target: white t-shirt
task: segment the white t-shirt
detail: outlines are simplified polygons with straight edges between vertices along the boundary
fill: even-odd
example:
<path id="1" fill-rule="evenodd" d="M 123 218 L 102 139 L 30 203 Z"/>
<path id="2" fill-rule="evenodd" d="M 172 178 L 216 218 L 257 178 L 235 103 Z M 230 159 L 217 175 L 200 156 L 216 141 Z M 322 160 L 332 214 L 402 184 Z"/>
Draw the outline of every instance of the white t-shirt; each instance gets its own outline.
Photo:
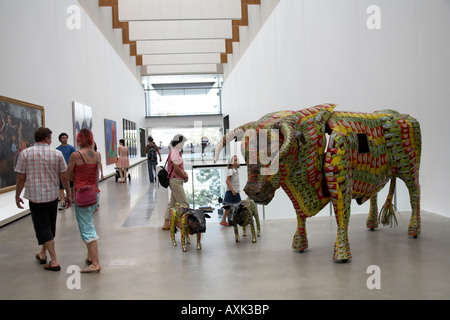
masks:
<path id="1" fill-rule="evenodd" d="M 237 170 L 238 169 L 232 168 L 230 169 L 229 170 L 228 168 L 227 177 L 231 176 L 230 181 L 230 183 L 236 193 L 238 193 L 240 192 L 239 179 L 239 174 Z M 231 191 L 227 183 L 226 191 Z"/>

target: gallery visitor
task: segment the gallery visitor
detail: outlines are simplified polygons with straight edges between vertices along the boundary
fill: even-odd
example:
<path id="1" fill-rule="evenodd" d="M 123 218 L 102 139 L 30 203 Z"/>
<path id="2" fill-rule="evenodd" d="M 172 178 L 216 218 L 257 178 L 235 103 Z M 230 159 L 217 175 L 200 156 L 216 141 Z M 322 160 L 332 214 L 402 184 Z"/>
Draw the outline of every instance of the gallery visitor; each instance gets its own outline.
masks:
<path id="1" fill-rule="evenodd" d="M 183 184 L 189 180 L 189 176 L 184 169 L 184 163 L 182 157 L 182 150 L 186 141 L 186 138 L 180 134 L 175 135 L 170 144 L 171 148 L 168 158 L 168 165 L 167 170 L 169 173 L 169 185 L 171 192 L 171 196 L 164 216 L 165 220 L 162 229 L 165 230 L 170 230 L 170 209 L 175 207 L 177 203 L 182 207 L 188 208 L 189 206 Z"/>
<path id="2" fill-rule="evenodd" d="M 86 128 L 82 128 L 77 136 L 77 144 L 80 148 L 80 150 L 72 154 L 69 160 L 69 164 L 67 170 L 67 177 L 74 176 L 75 208 L 76 218 L 81 236 L 82 240 L 86 243 L 87 251 L 87 255 L 86 262 L 89 266 L 80 270 L 84 273 L 98 272 L 102 269 L 99 260 L 97 239 L 99 238 L 96 232 L 93 219 L 94 213 L 97 209 L 99 197 L 98 180 L 100 158 L 98 153 L 94 151 L 94 140 L 92 132 Z M 79 190 L 85 187 L 90 187 L 94 189 L 97 194 L 96 202 L 89 206 L 80 206 L 80 199 L 77 199 Z"/>

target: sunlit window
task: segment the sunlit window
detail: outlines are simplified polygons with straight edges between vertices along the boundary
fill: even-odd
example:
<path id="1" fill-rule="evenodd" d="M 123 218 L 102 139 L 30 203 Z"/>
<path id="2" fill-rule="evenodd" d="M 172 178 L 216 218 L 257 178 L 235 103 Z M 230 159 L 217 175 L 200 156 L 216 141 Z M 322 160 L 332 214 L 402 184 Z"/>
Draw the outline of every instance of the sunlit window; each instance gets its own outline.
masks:
<path id="1" fill-rule="evenodd" d="M 222 113 L 221 106 L 221 94 L 222 76 L 216 74 L 212 75 L 167 76 L 151 76 L 143 77 L 143 84 L 145 92 L 146 106 L 146 117 L 171 116 L 200 115 L 216 115 Z"/>

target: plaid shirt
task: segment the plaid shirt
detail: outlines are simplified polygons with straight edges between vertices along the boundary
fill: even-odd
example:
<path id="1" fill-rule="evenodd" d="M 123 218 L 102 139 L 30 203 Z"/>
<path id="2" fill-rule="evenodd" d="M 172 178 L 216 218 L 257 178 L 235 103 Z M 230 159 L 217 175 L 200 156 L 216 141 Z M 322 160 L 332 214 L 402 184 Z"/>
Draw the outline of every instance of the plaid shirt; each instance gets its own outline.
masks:
<path id="1" fill-rule="evenodd" d="M 36 143 L 35 145 L 24 150 L 20 154 L 15 169 L 16 172 L 26 174 L 26 186 L 24 196 L 27 199 L 35 203 L 44 203 L 53 201 L 57 199 L 59 195 L 59 187 L 60 181 L 59 174 L 66 171 L 67 165 L 61 152 L 51 148 L 47 143 Z"/>

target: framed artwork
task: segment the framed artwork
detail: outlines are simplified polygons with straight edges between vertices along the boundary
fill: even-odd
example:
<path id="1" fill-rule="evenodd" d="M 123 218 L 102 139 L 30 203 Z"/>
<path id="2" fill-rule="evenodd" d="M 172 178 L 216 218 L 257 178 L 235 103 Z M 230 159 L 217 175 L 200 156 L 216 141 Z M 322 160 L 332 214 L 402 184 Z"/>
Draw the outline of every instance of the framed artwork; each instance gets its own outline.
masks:
<path id="1" fill-rule="evenodd" d="M 13 171 L 20 152 L 24 149 L 34 144 L 34 132 L 38 127 L 45 126 L 44 117 L 44 107 L 26 102 L 0 96 L 0 193 L 8 192 L 15 189 L 17 173 Z"/>
<path id="2" fill-rule="evenodd" d="M 77 145 L 76 140 L 77 135 L 82 128 L 87 128 L 92 131 L 92 123 L 93 125 L 92 116 L 92 108 L 90 107 L 74 101 L 73 104 L 73 124 L 74 142 L 74 146 L 77 150 L 79 149 Z"/>
<path id="3" fill-rule="evenodd" d="M 125 141 L 125 145 L 128 146 L 129 150 L 129 156 L 134 158 L 137 154 L 137 134 L 136 123 L 126 119 L 123 119 L 123 138 Z"/>
<path id="4" fill-rule="evenodd" d="M 106 159 L 106 163 L 107 165 L 114 164 L 117 156 L 117 150 L 118 146 L 117 141 L 117 128 L 116 121 L 110 120 L 105 118 L 104 120 L 105 132 L 105 139 Z"/>

